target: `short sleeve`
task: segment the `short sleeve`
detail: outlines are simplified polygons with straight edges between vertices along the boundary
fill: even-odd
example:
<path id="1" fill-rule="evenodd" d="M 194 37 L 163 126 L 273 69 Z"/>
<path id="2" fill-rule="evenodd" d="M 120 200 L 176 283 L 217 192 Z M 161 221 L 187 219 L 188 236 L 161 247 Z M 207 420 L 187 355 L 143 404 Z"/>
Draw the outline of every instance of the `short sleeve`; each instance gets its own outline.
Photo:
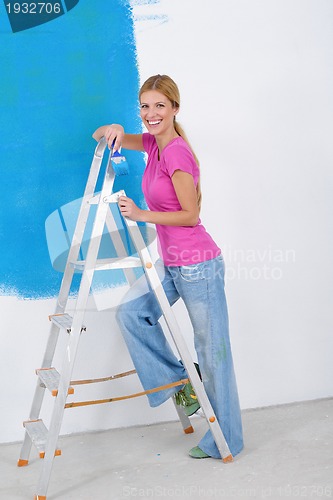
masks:
<path id="1" fill-rule="evenodd" d="M 198 166 L 190 149 L 186 143 L 179 143 L 175 143 L 167 147 L 163 155 L 163 161 L 162 168 L 171 178 L 176 170 L 180 170 L 188 173 L 193 176 L 195 181 L 197 181 L 199 175 L 199 171 Z"/>

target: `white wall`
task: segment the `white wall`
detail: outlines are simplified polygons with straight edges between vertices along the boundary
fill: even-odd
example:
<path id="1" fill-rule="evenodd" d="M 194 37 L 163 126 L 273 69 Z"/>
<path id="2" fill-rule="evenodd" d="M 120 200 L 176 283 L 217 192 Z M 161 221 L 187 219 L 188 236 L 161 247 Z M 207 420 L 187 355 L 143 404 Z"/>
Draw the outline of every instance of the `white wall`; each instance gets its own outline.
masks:
<path id="1" fill-rule="evenodd" d="M 223 249 L 227 265 L 227 284 L 232 342 L 242 408 L 262 406 L 332 396 L 332 304 L 332 201 L 333 57 L 333 3 L 329 0 L 207 0 L 204 4 L 196 0 L 163 0 L 158 3 L 133 2 L 136 22 L 139 71 L 142 79 L 159 72 L 169 74 L 178 82 L 182 97 L 182 108 L 179 117 L 201 161 L 203 192 L 202 221 Z M 27 418 L 35 385 L 34 369 L 40 365 L 49 327 L 47 316 L 55 309 L 55 301 L 21 301 L 13 297 L 0 297 L 1 317 L 0 377 L 2 381 L 0 442 L 19 440 L 23 437 L 22 421 Z M 132 365 L 110 311 L 94 312 L 92 303 L 86 317 L 88 332 L 82 336 L 74 378 L 101 377 L 130 369 Z M 62 432 L 66 433 L 138 424 L 176 418 L 175 410 L 169 402 L 157 409 L 150 409 L 144 398 L 113 404 L 66 411 Z M 132 376 L 104 387 L 79 389 L 77 399 L 96 399 L 142 390 L 136 378 Z M 192 350 L 191 326 L 180 302 L 175 308 Z M 60 355 L 54 365 L 60 367 Z M 49 409 L 52 397 L 47 396 Z"/>
<path id="2" fill-rule="evenodd" d="M 202 221 L 223 248 L 227 265 L 231 333 L 242 408 L 332 396 L 332 365 L 333 329 L 332 314 L 333 270 L 331 257 L 333 248 L 332 214 L 333 46 L 333 3 L 328 1 L 296 0 L 250 0 L 193 2 L 161 1 L 155 8 L 156 16 L 167 13 L 169 20 L 155 28 L 147 28 L 138 34 L 139 67 L 143 79 L 157 72 L 168 72 L 179 84 L 183 100 L 183 108 L 179 116 L 201 161 L 203 192 Z"/>

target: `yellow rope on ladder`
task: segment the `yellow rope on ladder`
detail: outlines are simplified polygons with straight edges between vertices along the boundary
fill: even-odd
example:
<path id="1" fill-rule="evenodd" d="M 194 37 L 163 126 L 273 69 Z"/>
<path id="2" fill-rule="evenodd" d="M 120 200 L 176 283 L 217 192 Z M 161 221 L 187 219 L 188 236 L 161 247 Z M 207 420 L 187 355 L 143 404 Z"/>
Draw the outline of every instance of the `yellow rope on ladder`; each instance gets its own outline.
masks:
<path id="1" fill-rule="evenodd" d="M 173 383 L 168 384 L 151 389 L 141 392 L 132 394 L 130 395 L 111 398 L 104 399 L 100 400 L 96 400 L 80 402 L 73 402 L 65 404 L 65 408 L 71 408 L 83 406 L 93 405 L 107 403 L 129 399 L 157 392 L 163 390 L 181 385 L 185 385 L 190 380 L 186 378 Z"/>
<path id="2" fill-rule="evenodd" d="M 135 374 L 137 370 L 133 370 L 129 371 L 114 375 L 107 377 L 95 379 L 79 380 L 70 382 L 70 385 L 81 385 L 95 383 L 103 382 L 112 380 L 124 377 L 130 375 Z"/>

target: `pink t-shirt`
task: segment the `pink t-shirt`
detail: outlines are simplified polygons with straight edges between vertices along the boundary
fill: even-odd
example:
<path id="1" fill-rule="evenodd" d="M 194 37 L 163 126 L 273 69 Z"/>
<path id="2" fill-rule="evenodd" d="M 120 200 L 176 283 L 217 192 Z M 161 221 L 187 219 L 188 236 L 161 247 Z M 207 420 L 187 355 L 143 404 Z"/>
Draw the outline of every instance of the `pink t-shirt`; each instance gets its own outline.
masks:
<path id="1" fill-rule="evenodd" d="M 183 138 L 178 137 L 169 142 L 162 152 L 159 161 L 158 156 L 158 147 L 154 136 L 144 132 L 143 137 L 144 150 L 148 153 L 147 165 L 143 175 L 142 188 L 149 210 L 162 212 L 178 211 L 182 209 L 174 189 L 171 178 L 176 169 L 192 174 L 196 186 L 199 178 L 199 168 L 188 145 Z M 222 252 L 207 232 L 199 219 L 198 223 L 194 226 L 171 226 L 155 224 L 158 236 L 158 247 L 159 253 L 165 265 L 172 266 L 190 265 L 209 260 L 218 256 Z"/>

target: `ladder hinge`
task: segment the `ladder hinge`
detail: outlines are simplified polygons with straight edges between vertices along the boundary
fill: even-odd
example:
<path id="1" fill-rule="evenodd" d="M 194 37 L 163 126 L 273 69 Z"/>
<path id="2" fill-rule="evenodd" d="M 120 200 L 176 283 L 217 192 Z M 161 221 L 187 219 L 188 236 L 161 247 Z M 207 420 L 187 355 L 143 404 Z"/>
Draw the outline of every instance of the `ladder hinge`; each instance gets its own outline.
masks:
<path id="1" fill-rule="evenodd" d="M 106 203 L 118 203 L 119 199 L 120 196 L 124 196 L 125 195 L 125 191 L 123 190 L 121 190 L 119 191 L 103 198 L 103 202 Z"/>

